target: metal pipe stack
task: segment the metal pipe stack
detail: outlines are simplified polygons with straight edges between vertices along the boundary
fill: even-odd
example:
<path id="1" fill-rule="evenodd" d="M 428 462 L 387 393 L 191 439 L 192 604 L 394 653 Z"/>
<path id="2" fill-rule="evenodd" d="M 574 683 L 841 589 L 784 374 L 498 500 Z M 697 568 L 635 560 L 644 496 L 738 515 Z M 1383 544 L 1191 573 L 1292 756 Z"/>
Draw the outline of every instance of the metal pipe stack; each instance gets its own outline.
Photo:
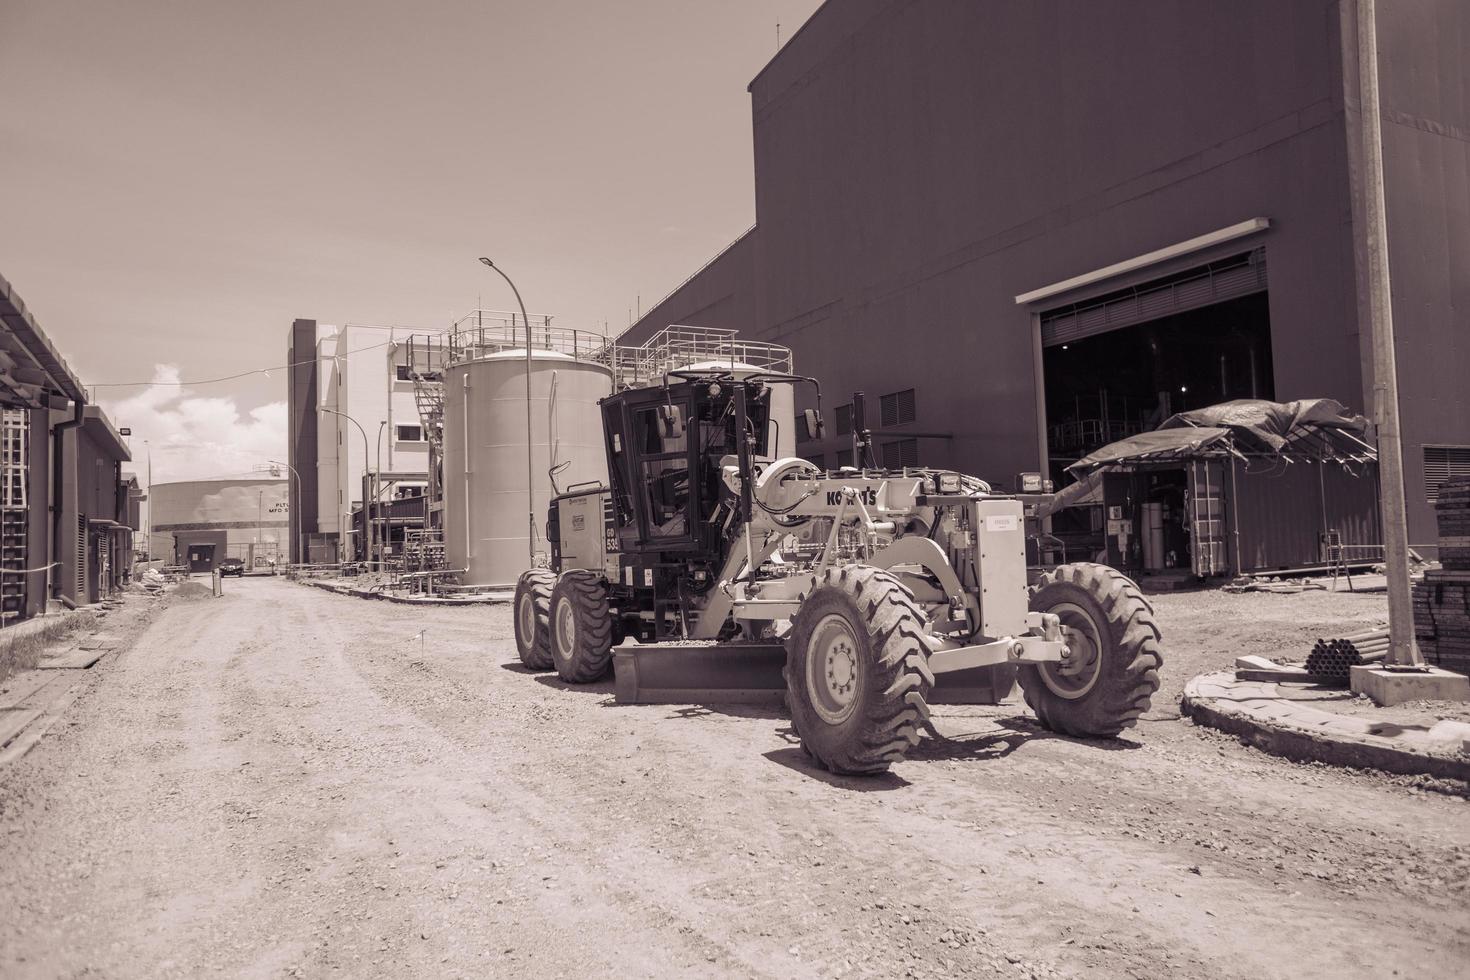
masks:
<path id="1" fill-rule="evenodd" d="M 1413 602 L 1416 641 L 1427 663 L 1449 670 L 1470 674 L 1470 478 L 1457 478 L 1441 485 L 1435 504 L 1438 527 L 1440 568 L 1426 571 L 1423 581 L 1413 587 Z"/>
<path id="2" fill-rule="evenodd" d="M 1383 660 L 1386 656 L 1389 643 L 1389 631 L 1383 628 L 1344 637 L 1331 639 L 1319 638 L 1307 658 L 1305 668 L 1312 677 L 1322 683 L 1348 685 L 1350 677 L 1350 667 Z"/>

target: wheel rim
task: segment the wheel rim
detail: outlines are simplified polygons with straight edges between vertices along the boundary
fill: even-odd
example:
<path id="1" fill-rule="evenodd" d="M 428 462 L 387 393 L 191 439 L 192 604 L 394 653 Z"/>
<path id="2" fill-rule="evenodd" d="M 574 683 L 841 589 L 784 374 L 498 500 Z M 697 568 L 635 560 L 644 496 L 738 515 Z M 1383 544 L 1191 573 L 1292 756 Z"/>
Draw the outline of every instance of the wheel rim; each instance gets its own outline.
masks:
<path id="1" fill-rule="evenodd" d="M 533 599 L 530 594 L 524 594 L 521 598 L 517 613 L 519 631 L 522 644 L 529 648 L 532 644 L 535 632 L 535 612 Z"/>
<path id="2" fill-rule="evenodd" d="M 859 677 L 858 654 L 858 640 L 847 619 L 839 614 L 830 614 L 819 621 L 808 642 L 806 662 L 807 686 L 813 708 L 825 723 L 839 725 L 851 716 L 856 708 Z"/>
<path id="3" fill-rule="evenodd" d="M 1038 666 L 1044 683 L 1055 695 L 1068 700 L 1080 699 L 1089 693 L 1096 684 L 1101 672 L 1102 660 L 1102 641 L 1094 618 L 1086 610 L 1072 603 L 1060 603 L 1046 611 L 1058 615 L 1061 623 L 1063 638 L 1069 650 L 1067 658 L 1060 663 L 1043 663 Z"/>
<path id="4" fill-rule="evenodd" d="M 570 601 L 563 599 L 558 605 L 556 611 L 556 627 L 555 632 L 556 646 L 563 660 L 571 659 L 572 652 L 575 648 L 576 632 L 575 612 Z"/>

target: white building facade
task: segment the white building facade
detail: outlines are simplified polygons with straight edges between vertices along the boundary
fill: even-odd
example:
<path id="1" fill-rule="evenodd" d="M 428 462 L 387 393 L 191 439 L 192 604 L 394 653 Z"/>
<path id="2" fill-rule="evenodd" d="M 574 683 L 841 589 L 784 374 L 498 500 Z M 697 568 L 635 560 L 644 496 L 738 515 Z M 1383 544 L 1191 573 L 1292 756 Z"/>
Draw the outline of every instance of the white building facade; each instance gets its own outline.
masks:
<path id="1" fill-rule="evenodd" d="M 438 342 L 443 331 L 401 326 L 331 325 L 297 319 L 291 331 L 288 411 L 292 492 L 298 497 L 301 514 L 292 520 L 293 561 L 339 561 L 353 554 L 351 513 L 363 504 L 364 476 L 380 484 L 382 500 L 425 484 L 428 464 L 428 446 L 408 370 L 410 344 L 432 335 Z"/>

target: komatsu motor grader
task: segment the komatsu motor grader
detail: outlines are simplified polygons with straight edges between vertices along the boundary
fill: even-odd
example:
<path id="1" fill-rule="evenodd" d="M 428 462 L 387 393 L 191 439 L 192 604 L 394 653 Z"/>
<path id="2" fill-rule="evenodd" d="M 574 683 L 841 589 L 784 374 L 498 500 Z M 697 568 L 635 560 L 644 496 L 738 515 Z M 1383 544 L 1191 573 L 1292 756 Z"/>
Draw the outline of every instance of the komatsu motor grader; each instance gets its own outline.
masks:
<path id="1" fill-rule="evenodd" d="M 1063 564 L 1028 586 L 1023 501 L 970 476 L 940 469 L 847 467 L 827 472 L 800 458 L 774 458 L 773 391 L 812 379 L 711 368 L 669 371 L 661 383 L 624 390 L 601 401 L 610 486 L 578 486 L 552 500 L 547 528 L 552 567 L 522 574 L 515 595 L 515 633 L 520 657 L 529 669 L 554 669 L 567 682 L 588 683 L 607 674 L 616 649 L 618 700 L 646 701 L 649 687 L 680 688 L 686 701 L 727 700 L 705 688 L 742 688 L 741 672 L 773 659 L 784 667 L 785 697 L 803 748 L 818 764 L 837 773 L 881 773 L 915 744 L 949 678 L 960 677 L 959 699 L 996 701 L 1018 680 L 1036 717 L 1051 730 L 1078 736 L 1116 736 L 1142 715 L 1159 683 L 1160 637 L 1148 602 L 1129 579 L 1102 564 Z M 811 438 L 823 436 L 819 405 L 801 416 Z"/>

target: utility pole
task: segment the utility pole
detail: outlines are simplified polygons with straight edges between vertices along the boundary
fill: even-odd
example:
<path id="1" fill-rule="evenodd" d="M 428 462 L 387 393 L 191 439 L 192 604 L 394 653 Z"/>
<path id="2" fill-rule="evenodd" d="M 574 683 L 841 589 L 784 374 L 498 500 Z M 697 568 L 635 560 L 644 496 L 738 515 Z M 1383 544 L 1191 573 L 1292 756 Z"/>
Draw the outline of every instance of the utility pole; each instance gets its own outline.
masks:
<path id="1" fill-rule="evenodd" d="M 1375 415 L 1391 640 L 1385 661 L 1389 667 L 1422 667 L 1424 662 L 1414 643 L 1402 450 L 1400 430 L 1394 334 L 1392 315 L 1381 136 L 1375 0 L 1357 0 L 1360 94 L 1363 141 L 1366 240 L 1370 323 L 1374 368 Z"/>

